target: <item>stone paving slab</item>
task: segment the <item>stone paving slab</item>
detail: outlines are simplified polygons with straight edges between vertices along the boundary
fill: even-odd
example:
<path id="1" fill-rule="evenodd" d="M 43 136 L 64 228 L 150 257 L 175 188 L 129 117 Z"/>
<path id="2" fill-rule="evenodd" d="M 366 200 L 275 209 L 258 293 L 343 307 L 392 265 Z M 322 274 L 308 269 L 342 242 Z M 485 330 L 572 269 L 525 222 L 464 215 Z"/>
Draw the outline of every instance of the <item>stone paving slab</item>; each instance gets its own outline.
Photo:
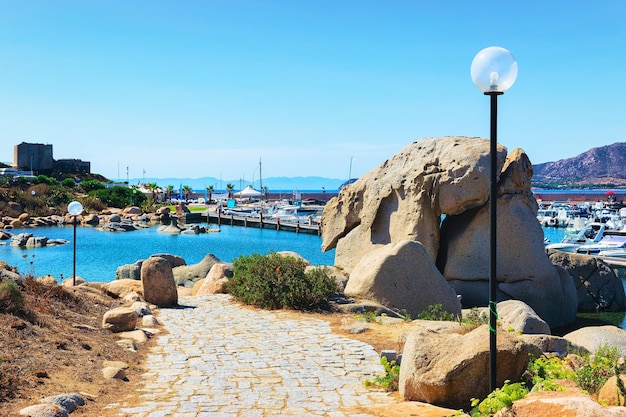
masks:
<path id="1" fill-rule="evenodd" d="M 262 417 L 285 416 L 372 417 L 367 414 L 354 414 L 347 411 L 349 407 L 391 403 L 395 402 L 384 392 L 368 390 L 364 386 L 363 381 L 384 374 L 377 352 L 370 346 L 362 342 L 332 334 L 329 324 L 324 321 L 305 318 L 294 320 L 292 315 L 279 312 L 244 308 L 232 302 L 230 295 L 195 296 L 179 298 L 180 309 L 160 309 L 160 319 L 167 334 L 159 336 L 149 354 L 139 394 L 142 400 L 138 406 L 128 407 L 123 404 L 112 404 L 107 408 L 118 408 L 119 416 L 148 417 L 176 416 L 181 417 Z"/>

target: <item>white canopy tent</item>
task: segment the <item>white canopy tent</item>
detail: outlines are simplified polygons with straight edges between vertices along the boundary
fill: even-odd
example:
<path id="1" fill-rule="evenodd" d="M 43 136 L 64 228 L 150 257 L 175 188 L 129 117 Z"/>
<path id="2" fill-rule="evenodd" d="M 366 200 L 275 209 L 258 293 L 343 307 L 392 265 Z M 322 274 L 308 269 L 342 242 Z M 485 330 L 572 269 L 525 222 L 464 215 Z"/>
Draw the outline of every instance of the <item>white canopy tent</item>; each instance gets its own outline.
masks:
<path id="1" fill-rule="evenodd" d="M 249 185 L 242 190 L 233 194 L 235 197 L 242 198 L 259 198 L 263 195 L 262 194 L 261 192 L 256 190 L 250 185 Z"/>

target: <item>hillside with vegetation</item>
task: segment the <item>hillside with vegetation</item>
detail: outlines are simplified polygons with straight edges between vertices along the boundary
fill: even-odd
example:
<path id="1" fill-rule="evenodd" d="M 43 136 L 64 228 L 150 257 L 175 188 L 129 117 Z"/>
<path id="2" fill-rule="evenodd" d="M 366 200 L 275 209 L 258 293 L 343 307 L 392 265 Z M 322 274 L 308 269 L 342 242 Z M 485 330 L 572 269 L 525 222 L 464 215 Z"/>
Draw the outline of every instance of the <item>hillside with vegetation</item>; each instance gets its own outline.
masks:
<path id="1" fill-rule="evenodd" d="M 572 158 L 564 159 L 532 166 L 534 171 L 532 185 L 539 188 L 573 188 L 586 189 L 609 188 L 626 188 L 626 141 L 605 146 L 593 148 Z"/>
<path id="2" fill-rule="evenodd" d="M 110 182 L 105 178 L 96 174 L 86 174 L 81 177 L 56 177 L 41 175 L 32 178 L 24 177 L 11 178 L 7 177 L 0 177 L 0 215 L 5 216 L 15 217 L 24 212 L 32 216 L 46 216 L 56 214 L 64 215 L 67 211 L 67 204 L 74 200 L 80 200 L 87 211 L 97 212 L 108 207 L 114 207 L 121 208 L 132 205 L 140 206 L 148 204 L 147 197 L 135 187 L 129 187 L 116 186 L 109 188 L 105 185 Z"/>

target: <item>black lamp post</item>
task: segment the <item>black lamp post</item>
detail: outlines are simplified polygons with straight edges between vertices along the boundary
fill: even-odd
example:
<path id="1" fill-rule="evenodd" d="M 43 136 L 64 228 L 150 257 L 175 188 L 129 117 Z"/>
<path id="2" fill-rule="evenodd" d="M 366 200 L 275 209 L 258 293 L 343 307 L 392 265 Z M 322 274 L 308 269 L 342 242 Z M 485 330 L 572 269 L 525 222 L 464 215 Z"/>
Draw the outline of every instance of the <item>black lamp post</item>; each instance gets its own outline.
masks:
<path id="1" fill-rule="evenodd" d="M 77 218 L 83 211 L 83 207 L 81 203 L 77 201 L 73 201 L 68 204 L 68 211 L 73 217 L 73 276 L 72 274 L 73 280 L 73 286 L 77 285 L 76 284 L 76 238 L 77 222 Z"/>
<path id="2" fill-rule="evenodd" d="M 496 338 L 497 328 L 497 276 L 496 272 L 497 260 L 497 219 L 496 215 L 497 199 L 498 166 L 497 161 L 497 97 L 505 92 L 516 80 L 518 68 L 513 55 L 506 49 L 494 46 L 483 49 L 474 57 L 471 67 L 471 76 L 474 83 L 484 94 L 490 96 L 491 115 L 490 130 L 490 203 L 489 207 L 490 219 L 490 242 L 489 283 L 489 304 L 490 318 L 489 322 L 490 334 L 490 392 L 496 390 L 497 350 Z"/>

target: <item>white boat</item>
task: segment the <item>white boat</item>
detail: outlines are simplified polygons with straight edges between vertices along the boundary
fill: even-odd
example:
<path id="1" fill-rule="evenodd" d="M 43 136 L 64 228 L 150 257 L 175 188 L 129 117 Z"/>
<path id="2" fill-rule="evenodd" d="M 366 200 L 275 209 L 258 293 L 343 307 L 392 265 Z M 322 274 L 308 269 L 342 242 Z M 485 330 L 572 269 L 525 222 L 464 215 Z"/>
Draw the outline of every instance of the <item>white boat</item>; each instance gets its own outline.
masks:
<path id="1" fill-rule="evenodd" d="M 279 221 L 284 222 L 291 222 L 296 223 L 300 221 L 300 218 L 298 214 L 298 206 L 283 206 L 272 212 L 270 219 Z"/>
<path id="2" fill-rule="evenodd" d="M 547 244 L 546 249 L 553 249 L 565 252 L 574 253 L 581 245 L 589 245 L 599 243 L 602 239 L 607 229 L 606 224 L 596 222 L 592 222 L 586 224 L 578 233 L 566 235 L 560 243 Z"/>
<path id="3" fill-rule="evenodd" d="M 603 250 L 598 253 L 599 258 L 600 257 L 621 258 L 623 258 L 626 262 L 626 249 L 614 249 L 610 250 Z"/>
<path id="4" fill-rule="evenodd" d="M 603 251 L 626 249 L 626 232 L 622 231 L 605 231 L 603 238 L 597 243 L 579 246 L 576 250 L 576 253 L 582 254 L 597 255 Z"/>

